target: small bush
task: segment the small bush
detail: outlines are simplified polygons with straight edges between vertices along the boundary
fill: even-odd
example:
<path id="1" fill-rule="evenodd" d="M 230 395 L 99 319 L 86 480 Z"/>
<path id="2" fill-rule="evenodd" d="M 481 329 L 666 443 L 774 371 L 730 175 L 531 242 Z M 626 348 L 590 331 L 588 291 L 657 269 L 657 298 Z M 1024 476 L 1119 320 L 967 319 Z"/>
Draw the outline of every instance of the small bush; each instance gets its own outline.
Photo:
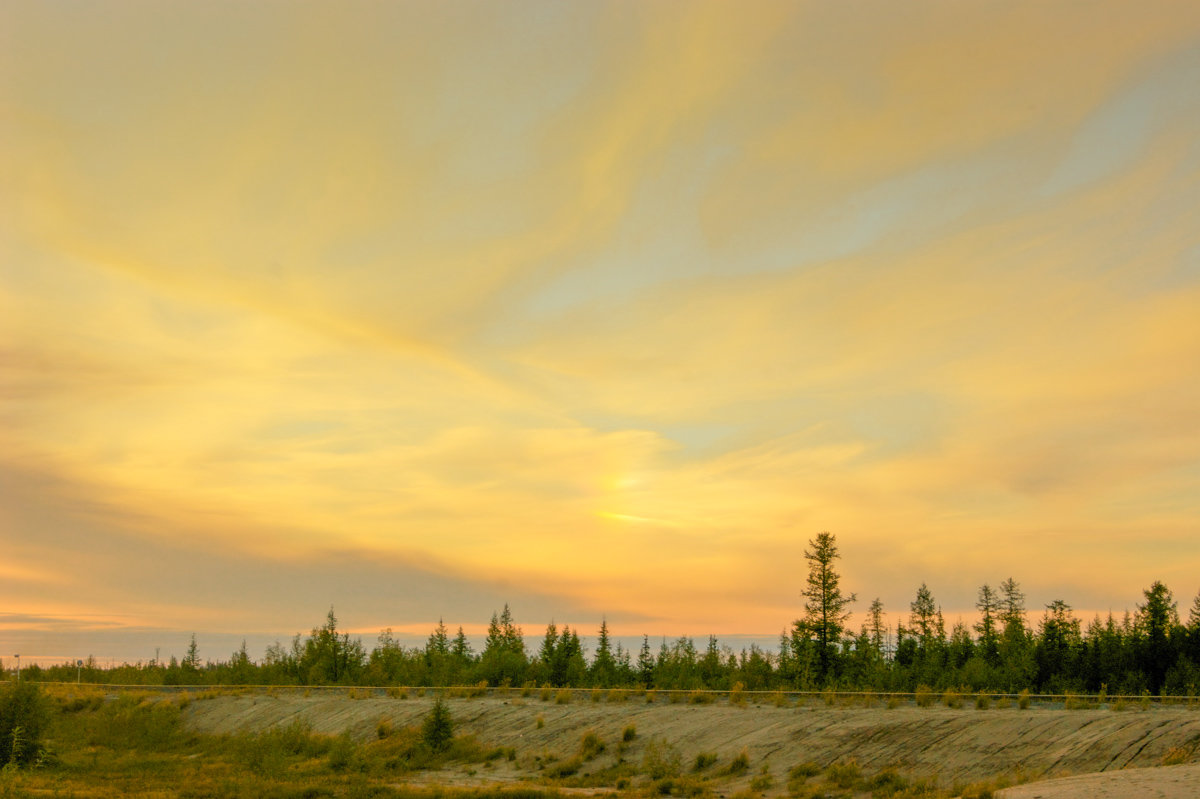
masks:
<path id="1" fill-rule="evenodd" d="M 713 694 L 707 691 L 698 690 L 691 692 L 688 701 L 691 704 L 711 704 L 714 700 Z"/>
<path id="2" fill-rule="evenodd" d="M 563 688 L 558 691 L 555 696 L 555 703 L 561 705 L 569 704 L 572 698 L 572 694 L 571 690 Z"/>
<path id="3" fill-rule="evenodd" d="M 934 702 L 934 694 L 933 689 L 926 685 L 920 685 L 916 687 L 915 696 L 915 701 L 918 707 L 930 707 Z"/>
<path id="4" fill-rule="evenodd" d="M 893 695 L 888 697 L 886 704 L 886 709 L 894 709 L 900 706 L 902 700 L 898 697 Z"/>
<path id="5" fill-rule="evenodd" d="M 842 763 L 831 764 L 825 771 L 827 780 L 839 788 L 848 789 L 854 788 L 862 779 L 861 769 L 855 760 L 849 760 Z"/>
<path id="6" fill-rule="evenodd" d="M 1085 698 L 1077 696 L 1075 694 L 1068 692 L 1065 698 L 1064 707 L 1068 710 L 1078 710 L 1089 709 L 1093 706 Z"/>
<path id="7" fill-rule="evenodd" d="M 799 779 L 803 780 L 821 773 L 821 768 L 815 763 L 811 761 L 807 761 L 791 768 L 788 773 L 789 780 Z"/>
<path id="8" fill-rule="evenodd" d="M 996 709 L 1006 709 L 1012 706 L 1012 700 L 1007 696 L 1002 696 L 996 700 Z"/>
<path id="9" fill-rule="evenodd" d="M 1018 705 L 1019 709 L 1024 710 L 1029 708 L 1031 700 L 1029 690 L 1026 688 L 1021 691 L 1018 695 Z"/>
<path id="10" fill-rule="evenodd" d="M 958 794 L 961 799 L 993 799 L 995 786 L 991 781 L 982 781 L 969 784 L 961 788 Z"/>
<path id="11" fill-rule="evenodd" d="M 604 743 L 597 733 L 593 730 L 588 730 L 581 739 L 580 752 L 581 757 L 585 760 L 590 760 L 594 758 L 604 751 L 605 747 Z"/>
<path id="12" fill-rule="evenodd" d="M 878 797 L 891 796 L 905 790 L 908 786 L 907 780 L 894 769 L 890 768 L 879 772 L 871 778 L 868 784 L 873 796 Z"/>
<path id="13" fill-rule="evenodd" d="M 961 708 L 963 704 L 961 695 L 952 690 L 947 690 L 943 696 L 943 702 L 946 707 L 956 709 Z"/>
<path id="14" fill-rule="evenodd" d="M 655 703 L 656 693 L 654 690 L 647 690 L 645 693 L 645 702 L 648 704 Z"/>
<path id="15" fill-rule="evenodd" d="M 836 703 L 837 697 L 836 692 L 831 689 L 825 689 L 821 695 L 826 706 L 832 707 Z"/>
<path id="16" fill-rule="evenodd" d="M 732 705 L 745 706 L 745 684 L 739 681 L 734 683 L 729 693 L 729 700 Z"/>
<path id="17" fill-rule="evenodd" d="M 675 748 L 665 741 L 658 739 L 653 739 L 647 743 L 643 756 L 642 769 L 649 776 L 655 780 L 678 777 L 681 770 L 681 756 Z"/>
<path id="18" fill-rule="evenodd" d="M 696 756 L 692 770 L 696 772 L 702 771 L 707 768 L 713 765 L 717 762 L 718 758 L 715 753 L 701 753 Z"/>
<path id="19" fill-rule="evenodd" d="M 547 683 L 542 685 L 539 694 L 540 701 L 549 701 L 552 696 L 552 687 Z"/>
<path id="20" fill-rule="evenodd" d="M 346 771 L 350 767 L 358 748 L 349 733 L 343 733 L 334 739 L 329 749 L 328 760 L 330 768 L 336 772 Z"/>
<path id="21" fill-rule="evenodd" d="M 622 741 L 627 743 L 632 741 L 637 737 L 636 725 L 630 724 L 623 729 L 622 734 Z"/>
<path id="22" fill-rule="evenodd" d="M 981 690 L 975 697 L 975 707 L 979 710 L 987 710 L 990 705 L 990 696 Z"/>
<path id="23" fill-rule="evenodd" d="M 383 718 L 377 722 L 375 729 L 377 739 L 382 740 L 387 738 L 393 733 L 393 726 L 390 720 Z"/>
<path id="24" fill-rule="evenodd" d="M 770 694 L 770 699 L 773 705 L 777 707 L 789 707 L 791 703 L 787 696 L 781 691 L 777 691 Z"/>
<path id="25" fill-rule="evenodd" d="M 1188 762 L 1191 753 L 1184 747 L 1171 747 L 1164 755 L 1160 764 L 1166 766 L 1179 765 Z"/>
<path id="26" fill-rule="evenodd" d="M 537 729 L 542 729 L 545 725 L 545 720 L 543 715 L 539 714 L 535 720 Z"/>
<path id="27" fill-rule="evenodd" d="M 747 750 L 743 748 L 730 762 L 728 766 L 724 769 L 722 773 L 728 775 L 737 775 L 745 772 L 749 767 L 749 755 Z"/>
<path id="28" fill-rule="evenodd" d="M 603 697 L 605 692 L 600 689 L 593 688 L 589 693 L 590 698 L 593 703 L 599 703 Z"/>
<path id="29" fill-rule="evenodd" d="M 553 763 L 547 766 L 545 770 L 546 775 L 553 778 L 562 778 L 571 776 L 577 773 L 583 764 L 583 758 L 577 755 L 571 758 Z"/>
<path id="30" fill-rule="evenodd" d="M 765 791 L 771 787 L 774 783 L 772 775 L 768 772 L 764 771 L 752 779 L 750 783 L 750 789 L 756 791 Z"/>

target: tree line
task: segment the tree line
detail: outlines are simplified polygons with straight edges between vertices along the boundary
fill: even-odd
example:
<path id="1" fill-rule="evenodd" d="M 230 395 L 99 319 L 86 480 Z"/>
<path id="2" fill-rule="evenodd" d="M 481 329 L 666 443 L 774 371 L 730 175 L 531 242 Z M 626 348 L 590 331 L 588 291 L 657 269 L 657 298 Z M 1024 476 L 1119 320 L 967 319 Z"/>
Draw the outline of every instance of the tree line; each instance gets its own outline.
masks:
<path id="1" fill-rule="evenodd" d="M 753 645 L 736 652 L 711 635 L 700 648 L 687 636 L 653 647 L 647 635 L 636 652 L 612 641 L 605 621 L 598 630 L 594 652 L 588 652 L 577 629 L 549 623 L 539 645 L 531 651 L 508 606 L 493 614 L 482 650 L 476 654 L 461 625 L 454 634 L 440 621 L 423 646 L 403 647 L 390 629 L 382 631 L 371 650 L 342 630 L 332 607 L 323 625 L 293 637 L 289 646 L 276 641 L 255 661 L 243 646 L 225 661 L 200 661 L 195 635 L 183 659 L 99 668 L 91 658 L 79 673 L 75 665 L 25 667 L 24 679 L 135 684 L 397 685 L 438 686 L 473 684 L 594 688 L 639 687 L 671 690 L 728 689 L 739 683 L 747 690 L 839 690 L 912 691 L 919 687 L 1009 692 L 1195 695 L 1200 684 L 1200 593 L 1183 624 L 1172 592 L 1160 581 L 1146 589 L 1135 613 L 1091 619 L 1085 626 L 1065 601 L 1055 600 L 1032 622 L 1020 584 L 1011 578 L 978 588 L 978 619 L 970 626 L 960 621 L 949 628 L 928 585 L 920 584 L 906 614 L 892 627 L 880 599 L 872 600 L 857 631 L 849 627 L 850 607 L 858 597 L 842 589 L 835 536 L 823 532 L 809 542 L 803 613 L 781 632 L 776 652 Z"/>

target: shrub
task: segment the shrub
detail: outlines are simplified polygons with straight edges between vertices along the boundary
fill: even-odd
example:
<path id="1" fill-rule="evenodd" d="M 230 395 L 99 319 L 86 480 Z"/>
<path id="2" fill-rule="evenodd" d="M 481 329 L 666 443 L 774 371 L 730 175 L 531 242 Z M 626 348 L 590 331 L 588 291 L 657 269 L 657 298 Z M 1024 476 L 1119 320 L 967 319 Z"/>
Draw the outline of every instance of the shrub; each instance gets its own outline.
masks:
<path id="1" fill-rule="evenodd" d="M 764 770 L 763 772 L 753 778 L 750 783 L 750 789 L 756 791 L 765 791 L 773 785 L 774 781 L 772 776 L 768 771 Z"/>
<path id="2" fill-rule="evenodd" d="M 448 748 L 453 738 L 453 723 L 449 712 L 441 698 L 437 697 L 435 701 L 433 707 L 422 724 L 422 741 L 434 752 L 442 752 Z"/>
<path id="3" fill-rule="evenodd" d="M 962 697 L 955 691 L 948 689 L 943 696 L 943 702 L 947 708 L 962 708 Z"/>
<path id="4" fill-rule="evenodd" d="M 771 694 L 770 697 L 771 702 L 777 707 L 789 707 L 791 703 L 786 695 L 781 691 L 776 691 Z"/>
<path id="5" fill-rule="evenodd" d="M 976 695 L 975 702 L 975 707 L 979 710 L 987 710 L 990 705 L 990 696 L 983 691 L 981 691 Z"/>
<path id="6" fill-rule="evenodd" d="M 789 780 L 803 780 L 809 777 L 815 776 L 821 772 L 821 769 L 815 762 L 809 761 L 797 765 L 791 768 L 788 773 Z"/>
<path id="7" fill-rule="evenodd" d="M 907 780 L 894 769 L 889 768 L 877 773 L 868 783 L 873 796 L 881 797 L 893 795 L 905 790 L 908 786 Z"/>
<path id="8" fill-rule="evenodd" d="M 622 741 L 627 743 L 633 741 L 637 734 L 636 725 L 630 724 L 623 729 L 622 734 Z"/>
<path id="9" fill-rule="evenodd" d="M 713 765 L 717 762 L 718 758 L 715 753 L 699 753 L 696 757 L 692 770 L 698 772 L 703 770 Z"/>
<path id="10" fill-rule="evenodd" d="M 745 772 L 749 767 L 749 757 L 747 749 L 743 749 L 740 753 L 733 758 L 728 766 L 723 771 L 724 774 L 731 775 L 736 775 Z"/>
<path id="11" fill-rule="evenodd" d="M 744 683 L 739 681 L 734 683 L 729 693 L 729 700 L 731 704 L 742 706 L 745 704 L 745 696 L 744 692 L 745 688 Z"/>
<path id="12" fill-rule="evenodd" d="M 577 755 L 577 756 L 548 765 L 545 770 L 546 775 L 552 778 L 562 778 L 571 776 L 577 773 L 583 764 L 583 759 Z"/>
<path id="13" fill-rule="evenodd" d="M 1190 754 L 1186 748 L 1182 747 L 1171 747 L 1164 755 L 1161 762 L 1163 766 L 1179 765 L 1187 762 Z"/>
<path id="14" fill-rule="evenodd" d="M 1029 708 L 1031 699 L 1029 690 L 1026 688 L 1021 691 L 1018 696 L 1018 707 L 1023 710 Z"/>
<path id="15" fill-rule="evenodd" d="M 581 739 L 580 754 L 584 760 L 589 760 L 593 759 L 605 750 L 605 744 L 594 730 L 588 730 Z"/>
<path id="16" fill-rule="evenodd" d="M 348 769 L 357 751 L 357 746 L 347 731 L 336 737 L 330 747 L 328 757 L 329 765 L 332 770 L 340 772 Z"/>
<path id="17" fill-rule="evenodd" d="M 539 694 L 540 701 L 550 701 L 552 694 L 552 689 L 548 682 L 542 685 Z"/>
<path id="18" fill-rule="evenodd" d="M 916 687 L 915 696 L 915 702 L 920 707 L 928 707 L 932 705 L 934 701 L 934 694 L 933 689 L 926 685 L 920 685 Z"/>
<path id="19" fill-rule="evenodd" d="M 565 688 L 559 690 L 555 696 L 555 703 L 561 705 L 570 703 L 572 696 L 571 690 Z"/>
<path id="20" fill-rule="evenodd" d="M 690 704 L 711 704 L 714 700 L 714 695 L 708 691 L 700 690 L 692 691 L 688 700 Z"/>
<path id="21" fill-rule="evenodd" d="M 657 780 L 667 778 L 679 777 L 681 769 L 681 758 L 679 752 L 667 742 L 657 739 L 652 739 L 647 745 L 644 753 L 642 766 L 644 771 L 653 779 Z"/>
<path id="22" fill-rule="evenodd" d="M 536 718 L 536 729 L 542 729 L 545 725 L 545 720 L 543 715 L 539 714 Z"/>
<path id="23" fill-rule="evenodd" d="M 862 778 L 861 769 L 855 760 L 849 760 L 842 763 L 831 764 L 826 770 L 826 778 L 837 787 L 845 789 L 854 788 Z"/>

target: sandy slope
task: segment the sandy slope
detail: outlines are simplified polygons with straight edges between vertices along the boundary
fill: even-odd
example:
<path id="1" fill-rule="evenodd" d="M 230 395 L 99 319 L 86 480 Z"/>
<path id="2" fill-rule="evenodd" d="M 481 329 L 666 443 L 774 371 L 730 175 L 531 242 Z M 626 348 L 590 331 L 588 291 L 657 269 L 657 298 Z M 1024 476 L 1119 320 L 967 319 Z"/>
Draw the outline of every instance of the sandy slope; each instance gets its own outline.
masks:
<path id="1" fill-rule="evenodd" d="M 668 704 L 661 695 L 654 705 L 634 697 L 623 703 L 596 703 L 579 699 L 564 705 L 512 697 L 452 698 L 447 702 L 460 731 L 472 732 L 488 745 L 515 747 L 522 758 L 538 754 L 568 755 L 575 751 L 585 730 L 595 730 L 605 741 L 616 742 L 627 725 L 636 725 L 637 743 L 627 756 L 641 757 L 636 747 L 655 737 L 666 740 L 679 750 L 686 764 L 701 752 L 714 752 L 724 761 L 746 747 L 756 770 L 766 758 L 777 776 L 796 763 L 811 761 L 823 766 L 838 759 L 855 758 L 867 773 L 891 766 L 919 775 L 937 774 L 946 784 L 1017 772 L 1048 777 L 1159 765 L 1171 747 L 1196 747 L 1200 740 L 1200 711 L 1174 707 L 1133 710 L 989 709 L 828 707 L 812 702 L 803 707 Z M 257 730 L 303 718 L 318 732 L 337 733 L 346 730 L 365 739 L 371 736 L 378 720 L 387 718 L 396 726 L 417 725 L 432 705 L 431 697 L 399 699 L 378 695 L 350 700 L 345 694 L 222 696 L 193 702 L 187 709 L 187 724 L 199 731 L 218 733 Z M 519 774 L 496 773 L 494 778 L 520 778 Z M 1038 794 L 1012 794 L 1024 798 Z"/>
<path id="2" fill-rule="evenodd" d="M 997 792 L 997 799 L 1191 799 L 1200 796 L 1200 765 L 1181 765 L 1155 768 L 1134 769 L 1053 779 L 1014 787 Z"/>

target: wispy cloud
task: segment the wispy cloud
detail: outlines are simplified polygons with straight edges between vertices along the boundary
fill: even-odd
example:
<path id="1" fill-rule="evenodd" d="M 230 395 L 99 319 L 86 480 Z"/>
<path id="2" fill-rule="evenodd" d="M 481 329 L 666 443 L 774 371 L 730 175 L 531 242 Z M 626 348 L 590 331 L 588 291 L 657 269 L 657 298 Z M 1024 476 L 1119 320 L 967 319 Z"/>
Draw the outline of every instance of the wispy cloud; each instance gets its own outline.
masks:
<path id="1" fill-rule="evenodd" d="M 325 588 L 315 605 L 349 601 L 364 624 L 419 624 L 519 598 L 531 616 L 587 616 L 693 632 L 777 630 L 794 614 L 806 540 L 824 528 L 839 535 L 851 588 L 901 609 L 924 579 L 948 608 L 970 608 L 975 585 L 1016 575 L 1037 602 L 1062 595 L 1085 607 L 1132 601 L 1153 578 L 1194 590 L 1200 346 L 1200 103 L 1200 16 L 1190 4 L 1000 5 L 846 6 L 765 2 L 736 7 L 520 4 L 500 10 L 448 5 L 238 6 L 107 4 L 104 9 L 9 3 L 0 23 L 0 171 L 0 532 L 8 606 L 29 617 L 83 614 L 77 585 L 104 617 L 156 629 L 285 623 L 311 585 Z M 1087 565 L 1087 581 L 1062 572 L 1067 557 Z M 186 583 L 192 597 L 162 600 Z"/>

